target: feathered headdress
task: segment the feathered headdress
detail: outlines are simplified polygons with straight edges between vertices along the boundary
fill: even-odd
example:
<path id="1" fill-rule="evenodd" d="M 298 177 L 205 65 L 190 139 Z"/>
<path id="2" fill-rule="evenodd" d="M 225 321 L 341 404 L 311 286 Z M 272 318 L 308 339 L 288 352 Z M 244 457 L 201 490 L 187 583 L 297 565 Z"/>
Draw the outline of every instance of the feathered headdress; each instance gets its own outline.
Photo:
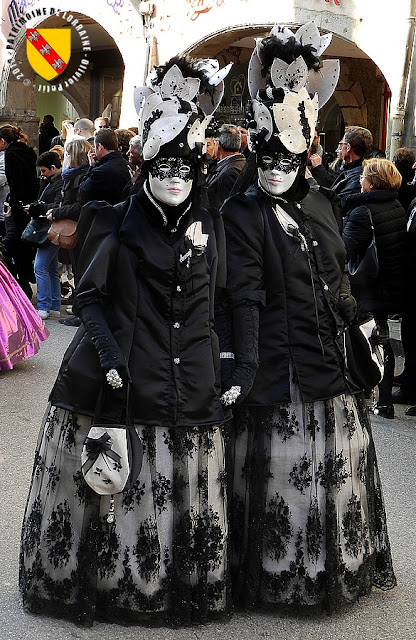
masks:
<path id="1" fill-rule="evenodd" d="M 189 157 L 196 149 L 201 156 L 205 139 L 205 130 L 222 98 L 224 91 L 223 80 L 231 68 L 231 63 L 220 70 L 218 61 L 213 59 L 199 60 L 192 60 L 185 58 L 173 58 L 165 66 L 157 67 L 149 77 L 147 86 L 135 88 L 135 104 L 139 117 L 138 135 L 142 138 L 143 156 L 145 161 L 151 160 L 162 151 L 166 155 Z"/>
<path id="2" fill-rule="evenodd" d="M 320 35 L 315 23 L 310 22 L 300 27 L 294 34 L 287 26 L 275 25 L 268 37 L 256 40 L 256 46 L 251 57 L 248 72 L 248 81 L 252 104 L 251 119 L 248 124 L 248 136 L 250 149 L 256 151 L 266 142 L 271 146 L 275 137 L 289 151 L 299 154 L 304 152 L 310 146 L 316 125 L 318 109 L 324 105 L 334 92 L 339 76 L 339 60 L 320 61 L 319 57 L 330 44 L 332 34 Z"/>

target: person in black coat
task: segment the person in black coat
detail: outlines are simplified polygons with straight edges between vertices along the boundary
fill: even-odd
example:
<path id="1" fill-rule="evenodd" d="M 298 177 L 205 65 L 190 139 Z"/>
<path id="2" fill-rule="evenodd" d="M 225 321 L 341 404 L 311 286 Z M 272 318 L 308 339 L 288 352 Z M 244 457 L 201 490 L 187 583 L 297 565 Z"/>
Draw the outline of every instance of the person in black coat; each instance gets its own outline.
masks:
<path id="1" fill-rule="evenodd" d="M 226 300 L 232 321 L 230 340 L 224 356 L 224 401 L 235 407 L 230 447 L 231 579 L 236 606 L 316 611 L 333 610 L 371 590 L 371 584 L 390 589 L 395 583 L 388 543 L 373 547 L 373 540 L 387 541 L 384 509 L 364 395 L 353 382 L 345 364 L 344 340 L 346 325 L 354 321 L 356 306 L 345 271 L 345 250 L 331 203 L 321 192 L 310 190 L 305 177 L 306 157 L 316 125 L 318 95 L 311 98 L 305 86 L 292 93 L 292 82 L 306 83 L 305 78 L 321 67 L 309 50 L 309 42 L 316 52 L 323 44 L 316 26 L 312 22 L 298 30 L 308 34 L 308 49 L 288 28 L 277 25 L 265 41 L 258 41 L 250 63 L 249 74 L 253 106 L 248 118 L 248 135 L 256 166 L 255 177 L 247 173 L 247 190 L 241 180 L 239 192 L 227 200 L 221 209 L 226 235 L 228 275 Z M 297 59 L 289 65 L 295 44 Z M 304 71 L 299 79 L 296 74 L 302 67 Z"/>
<path id="2" fill-rule="evenodd" d="M 224 124 L 219 131 L 216 147 L 217 162 L 208 175 L 207 179 L 208 195 L 211 207 L 217 212 L 229 196 L 234 185 L 238 177 L 246 162 L 245 156 L 240 152 L 241 146 L 241 133 L 236 125 Z"/>
<path id="3" fill-rule="evenodd" d="M 405 411 L 406 415 L 416 416 L 416 333 L 415 329 L 416 307 L 416 299 L 414 293 L 414 284 L 416 280 L 416 198 L 409 205 L 406 239 L 406 245 L 404 257 L 403 289 L 401 335 L 405 360 L 403 372 L 400 377 L 400 388 L 392 394 L 393 403 L 412 405 Z"/>
<path id="4" fill-rule="evenodd" d="M 89 142 L 84 139 L 75 139 L 66 144 L 65 151 L 69 159 L 70 166 L 62 174 L 63 183 L 62 190 L 62 197 L 59 204 L 49 208 L 46 215 L 50 221 L 56 220 L 69 219 L 78 221 L 83 204 L 80 193 L 80 186 L 86 177 L 89 168 L 88 159 L 88 153 L 92 152 L 92 148 Z M 83 238 L 79 237 L 76 246 L 69 252 L 75 281 L 77 284 L 79 277 L 77 266 L 79 254 L 82 246 Z M 61 322 L 66 323 L 71 319 L 69 319 Z M 74 323 L 78 320 L 74 318 Z"/>
<path id="5" fill-rule="evenodd" d="M 95 200 L 104 200 L 110 204 L 115 204 L 120 202 L 122 192 L 124 187 L 130 179 L 130 174 L 127 161 L 123 157 L 121 153 L 118 149 L 119 145 L 117 137 L 114 131 L 110 129 L 101 129 L 95 133 L 94 139 L 95 143 L 95 152 L 90 152 L 88 157 L 90 166 L 85 179 L 80 186 L 80 199 L 85 203 Z"/>
<path id="6" fill-rule="evenodd" d="M 362 171 L 362 164 L 364 159 L 370 155 L 372 147 L 373 139 L 371 132 L 366 128 L 355 126 L 350 126 L 345 129 L 344 135 L 339 144 L 340 148 L 339 155 L 340 159 L 344 162 L 342 170 L 334 180 L 332 174 L 322 165 L 322 161 L 318 154 L 314 154 L 310 159 L 312 166 L 311 173 L 319 185 L 330 188 L 340 198 L 342 207 L 345 206 L 346 197 L 351 194 L 360 192 L 360 178 Z"/>
<path id="7" fill-rule="evenodd" d="M 89 166 L 88 159 L 88 153 L 93 150 L 89 142 L 84 139 L 75 139 L 66 144 L 65 151 L 69 159 L 69 166 L 62 174 L 63 183 L 62 190 L 62 198 L 58 205 L 48 208 L 47 214 L 48 220 L 59 220 L 68 218 L 73 220 L 78 221 L 83 202 L 79 193 L 80 187 L 87 174 Z"/>
<path id="8" fill-rule="evenodd" d="M 370 313 L 376 319 L 378 338 L 384 346 L 385 358 L 384 376 L 379 386 L 379 397 L 374 411 L 385 418 L 394 418 L 394 409 L 392 399 L 392 388 L 394 373 L 394 355 L 388 336 L 388 315 L 401 313 L 402 304 L 403 262 L 406 238 L 406 213 L 397 199 L 397 193 L 401 183 L 401 176 L 398 170 L 390 161 L 380 158 L 364 160 L 361 181 L 361 193 L 348 196 L 345 207 L 349 209 L 344 219 L 343 237 L 348 256 L 352 260 L 362 257 L 371 243 L 373 236 L 373 225 L 379 265 L 379 274 L 376 280 L 363 284 L 355 285 L 353 276 L 351 277 L 352 291 L 357 300 L 360 320 L 365 320 Z"/>
<path id="9" fill-rule="evenodd" d="M 57 128 L 53 124 L 54 120 L 53 116 L 48 114 L 44 116 L 42 124 L 40 125 L 39 136 L 39 155 L 49 150 L 53 146 L 51 142 L 54 137 L 59 136 L 59 132 Z"/>
<path id="10" fill-rule="evenodd" d="M 36 168 L 36 152 L 25 143 L 26 137 L 18 128 L 9 124 L 0 127 L 0 150 L 5 150 L 5 171 L 9 189 L 8 201 L 10 206 L 11 215 L 6 219 L 6 233 L 3 240 L 8 267 L 28 297 L 32 298 L 32 290 L 29 282 L 35 282 L 32 263 L 35 254 L 31 246 L 20 241 L 21 235 L 28 222 L 28 217 L 22 205 L 34 202 L 37 197 L 39 186 Z"/>
<path id="11" fill-rule="evenodd" d="M 44 425 L 23 526 L 20 585 L 25 605 L 29 610 L 60 615 L 91 626 L 95 618 L 114 622 L 195 623 L 228 615 L 230 608 L 228 566 L 228 524 L 226 508 L 224 421 L 230 416 L 221 403 L 220 349 L 213 323 L 217 292 L 225 287 L 225 261 L 222 222 L 201 203 L 205 114 L 198 111 L 195 95 L 202 79 L 182 76 L 187 61 L 173 66 L 160 91 L 145 100 L 139 122 L 143 148 L 145 185 L 137 194 L 114 206 L 95 201 L 83 207 L 79 223 L 89 229 L 80 257 L 80 278 L 73 307 L 83 322 L 67 351 L 50 397 L 51 409 Z M 129 398 L 135 427 L 143 443 L 143 464 L 135 485 L 114 496 L 95 494 L 82 477 L 80 457 L 98 403 L 104 423 L 124 420 Z M 48 482 L 50 455 L 53 460 L 53 482 Z M 64 544 L 56 546 L 57 536 Z"/>
<path id="12" fill-rule="evenodd" d="M 415 167 L 414 167 L 416 158 L 414 153 L 410 148 L 402 147 L 396 151 L 392 160 L 402 176 L 402 181 L 398 191 L 398 199 L 407 213 L 410 204 L 416 196 Z"/>
<path id="13" fill-rule="evenodd" d="M 34 266 L 37 288 L 37 309 L 42 320 L 51 316 L 60 317 L 61 289 L 58 268 L 58 255 L 59 247 L 46 240 L 45 244 L 37 248 Z M 56 153 L 48 151 L 40 155 L 37 162 L 42 178 L 37 202 L 24 206 L 31 217 L 37 220 L 47 231 L 51 222 L 46 218 L 46 214 L 50 207 L 59 205 L 62 195 L 62 188 L 63 184 L 62 177 L 61 161 Z"/>
<path id="14" fill-rule="evenodd" d="M 128 197 L 137 193 L 143 185 L 144 179 L 141 175 L 141 166 L 143 163 L 143 152 L 140 137 L 136 135 L 130 139 L 128 152 L 129 168 L 131 178 L 124 187 L 121 196 L 120 201 L 124 201 Z"/>

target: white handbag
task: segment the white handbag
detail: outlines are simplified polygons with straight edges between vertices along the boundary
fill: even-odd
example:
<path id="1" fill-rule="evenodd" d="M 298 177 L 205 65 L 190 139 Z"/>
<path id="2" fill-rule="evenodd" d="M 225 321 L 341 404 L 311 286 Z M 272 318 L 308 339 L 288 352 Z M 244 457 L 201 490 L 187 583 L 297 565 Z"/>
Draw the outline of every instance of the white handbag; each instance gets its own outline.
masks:
<path id="1" fill-rule="evenodd" d="M 126 398 L 126 424 L 103 424 L 98 417 L 101 413 L 103 404 L 103 390 L 99 395 L 92 425 L 85 440 L 81 455 L 82 470 L 83 476 L 88 485 L 99 495 L 110 495 L 122 492 L 125 489 L 129 489 L 135 482 L 141 470 L 143 454 L 143 446 L 134 425 L 130 388 L 128 383 Z"/>

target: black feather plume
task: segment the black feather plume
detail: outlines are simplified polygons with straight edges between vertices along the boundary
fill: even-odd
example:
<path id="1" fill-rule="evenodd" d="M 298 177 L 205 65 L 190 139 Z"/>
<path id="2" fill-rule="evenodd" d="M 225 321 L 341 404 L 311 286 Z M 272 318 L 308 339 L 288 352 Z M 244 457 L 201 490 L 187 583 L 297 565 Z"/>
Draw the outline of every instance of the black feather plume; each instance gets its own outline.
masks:
<path id="1" fill-rule="evenodd" d="M 259 58 L 263 67 L 262 73 L 265 77 L 270 70 L 272 63 L 276 57 L 289 64 L 294 61 L 297 57 L 302 56 L 308 68 L 316 68 L 320 66 L 319 60 L 316 55 L 316 49 L 310 44 L 304 46 L 298 42 L 293 35 L 287 41 L 283 42 L 274 35 L 264 38 L 260 43 L 259 50 Z"/>
<path id="2" fill-rule="evenodd" d="M 200 79 L 200 85 L 199 94 L 206 93 L 212 97 L 215 87 L 210 85 L 209 85 L 207 77 L 203 71 L 195 68 L 195 65 L 200 61 L 188 56 L 184 57 L 176 56 L 169 60 L 166 64 L 156 67 L 155 70 L 157 77 L 153 82 L 153 84 L 160 84 L 168 71 L 175 65 L 179 68 L 184 77 L 190 77 Z"/>

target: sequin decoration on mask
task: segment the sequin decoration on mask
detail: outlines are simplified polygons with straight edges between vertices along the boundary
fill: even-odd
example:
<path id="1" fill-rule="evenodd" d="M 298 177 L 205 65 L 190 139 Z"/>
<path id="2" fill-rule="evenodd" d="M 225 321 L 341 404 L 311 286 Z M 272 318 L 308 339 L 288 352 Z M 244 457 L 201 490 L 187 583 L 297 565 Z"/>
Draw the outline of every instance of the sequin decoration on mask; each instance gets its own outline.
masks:
<path id="1" fill-rule="evenodd" d="M 297 169 L 301 164 L 301 157 L 295 154 L 288 153 L 287 155 L 282 153 L 275 153 L 271 154 L 265 154 L 260 156 L 258 166 L 265 171 L 277 170 L 288 174 Z"/>
<path id="2" fill-rule="evenodd" d="M 161 180 L 168 178 L 178 177 L 186 182 L 188 182 L 194 178 L 194 167 L 187 161 L 182 158 L 169 157 L 171 158 L 157 158 L 151 162 L 151 165 L 149 170 L 152 176 Z"/>

